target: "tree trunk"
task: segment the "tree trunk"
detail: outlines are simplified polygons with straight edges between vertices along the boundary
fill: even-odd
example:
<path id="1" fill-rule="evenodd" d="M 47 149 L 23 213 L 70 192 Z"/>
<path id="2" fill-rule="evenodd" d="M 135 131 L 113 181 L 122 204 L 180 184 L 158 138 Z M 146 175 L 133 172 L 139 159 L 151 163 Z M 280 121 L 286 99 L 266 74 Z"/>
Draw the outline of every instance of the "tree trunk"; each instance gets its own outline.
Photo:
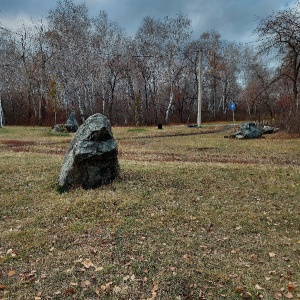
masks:
<path id="1" fill-rule="evenodd" d="M 4 123 L 4 113 L 2 107 L 1 92 L 0 90 L 0 128 L 3 127 Z"/>
<path id="2" fill-rule="evenodd" d="M 168 124 L 169 122 L 169 116 L 173 103 L 174 99 L 173 88 L 173 82 L 171 82 L 171 85 L 169 97 L 169 102 L 165 115 L 165 123 Z"/>

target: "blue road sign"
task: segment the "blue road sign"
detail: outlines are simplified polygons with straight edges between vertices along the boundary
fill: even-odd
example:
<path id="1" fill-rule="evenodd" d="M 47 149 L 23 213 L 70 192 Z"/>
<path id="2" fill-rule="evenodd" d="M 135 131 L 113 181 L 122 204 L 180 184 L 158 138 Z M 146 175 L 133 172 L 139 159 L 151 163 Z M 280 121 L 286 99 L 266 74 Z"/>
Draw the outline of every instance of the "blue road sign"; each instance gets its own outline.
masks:
<path id="1" fill-rule="evenodd" d="M 230 110 L 234 111 L 236 107 L 235 103 L 234 102 L 230 102 L 229 107 Z"/>

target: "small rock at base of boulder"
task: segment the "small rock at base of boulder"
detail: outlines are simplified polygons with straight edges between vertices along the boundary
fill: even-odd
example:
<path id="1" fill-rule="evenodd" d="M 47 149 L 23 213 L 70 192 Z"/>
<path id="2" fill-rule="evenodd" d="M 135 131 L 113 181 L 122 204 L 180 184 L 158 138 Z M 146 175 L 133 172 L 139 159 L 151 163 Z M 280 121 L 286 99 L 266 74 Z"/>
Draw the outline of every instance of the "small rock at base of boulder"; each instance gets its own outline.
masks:
<path id="1" fill-rule="evenodd" d="M 64 124 L 55 124 L 52 129 L 53 132 L 67 132 L 67 130 Z"/>
<path id="2" fill-rule="evenodd" d="M 269 134 L 277 132 L 279 129 L 280 128 L 276 128 L 271 126 L 264 126 L 262 129 L 262 133 L 265 134 Z"/>
<path id="3" fill-rule="evenodd" d="M 57 182 L 61 191 L 65 191 L 72 187 L 81 186 L 86 189 L 98 187 L 102 185 L 107 184 L 114 180 L 119 175 L 118 150 L 117 144 L 113 136 L 109 120 L 103 115 L 98 113 L 89 117 L 84 124 L 80 126 L 75 135 L 66 154 Z"/>

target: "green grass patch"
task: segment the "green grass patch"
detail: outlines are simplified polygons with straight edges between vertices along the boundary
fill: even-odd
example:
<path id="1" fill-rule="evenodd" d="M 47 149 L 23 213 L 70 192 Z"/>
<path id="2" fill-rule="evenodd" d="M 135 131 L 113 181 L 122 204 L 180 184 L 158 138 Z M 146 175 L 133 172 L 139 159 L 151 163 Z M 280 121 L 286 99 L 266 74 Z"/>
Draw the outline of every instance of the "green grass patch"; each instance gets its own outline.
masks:
<path id="1" fill-rule="evenodd" d="M 147 129 L 138 127 L 134 128 L 132 128 L 128 129 L 128 132 L 137 132 L 138 133 L 143 132 L 147 132 Z"/>

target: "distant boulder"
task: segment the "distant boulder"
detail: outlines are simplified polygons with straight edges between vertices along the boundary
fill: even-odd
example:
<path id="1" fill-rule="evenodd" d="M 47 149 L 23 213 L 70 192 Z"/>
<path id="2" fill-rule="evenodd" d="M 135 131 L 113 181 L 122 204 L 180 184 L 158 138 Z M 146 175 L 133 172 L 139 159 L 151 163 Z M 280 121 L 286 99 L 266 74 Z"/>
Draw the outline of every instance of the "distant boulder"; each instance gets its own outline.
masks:
<path id="1" fill-rule="evenodd" d="M 246 139 L 260 138 L 262 136 L 262 132 L 261 130 L 257 128 L 256 123 L 252 122 L 244 122 L 246 123 L 242 123 L 240 127 L 241 135 Z"/>
<path id="2" fill-rule="evenodd" d="M 100 114 L 94 114 L 86 120 L 84 124 L 80 126 L 71 143 L 66 155 L 57 181 L 61 190 L 66 190 L 71 187 L 81 186 L 86 189 L 93 188 L 109 183 L 117 177 L 119 172 L 118 153 L 118 147 L 111 130 L 111 126 L 109 120 L 104 116 Z"/>
<path id="3" fill-rule="evenodd" d="M 245 122 L 240 125 L 240 131 L 238 131 L 234 133 L 230 136 L 231 138 L 244 139 L 249 139 L 260 138 L 262 135 L 262 131 L 257 128 L 255 123 L 253 122 Z"/>
<path id="4" fill-rule="evenodd" d="M 78 130 L 79 126 L 74 113 L 71 113 L 65 124 L 65 129 L 66 127 L 67 132 L 76 132 Z"/>
<path id="5" fill-rule="evenodd" d="M 240 131 L 238 131 L 234 133 L 229 136 L 225 136 L 227 137 L 239 139 L 250 139 L 259 138 L 264 134 L 269 134 L 277 132 L 280 129 L 275 127 L 269 126 L 265 126 L 261 128 L 261 129 L 256 126 L 256 123 L 252 122 L 245 122 L 240 125 Z"/>

